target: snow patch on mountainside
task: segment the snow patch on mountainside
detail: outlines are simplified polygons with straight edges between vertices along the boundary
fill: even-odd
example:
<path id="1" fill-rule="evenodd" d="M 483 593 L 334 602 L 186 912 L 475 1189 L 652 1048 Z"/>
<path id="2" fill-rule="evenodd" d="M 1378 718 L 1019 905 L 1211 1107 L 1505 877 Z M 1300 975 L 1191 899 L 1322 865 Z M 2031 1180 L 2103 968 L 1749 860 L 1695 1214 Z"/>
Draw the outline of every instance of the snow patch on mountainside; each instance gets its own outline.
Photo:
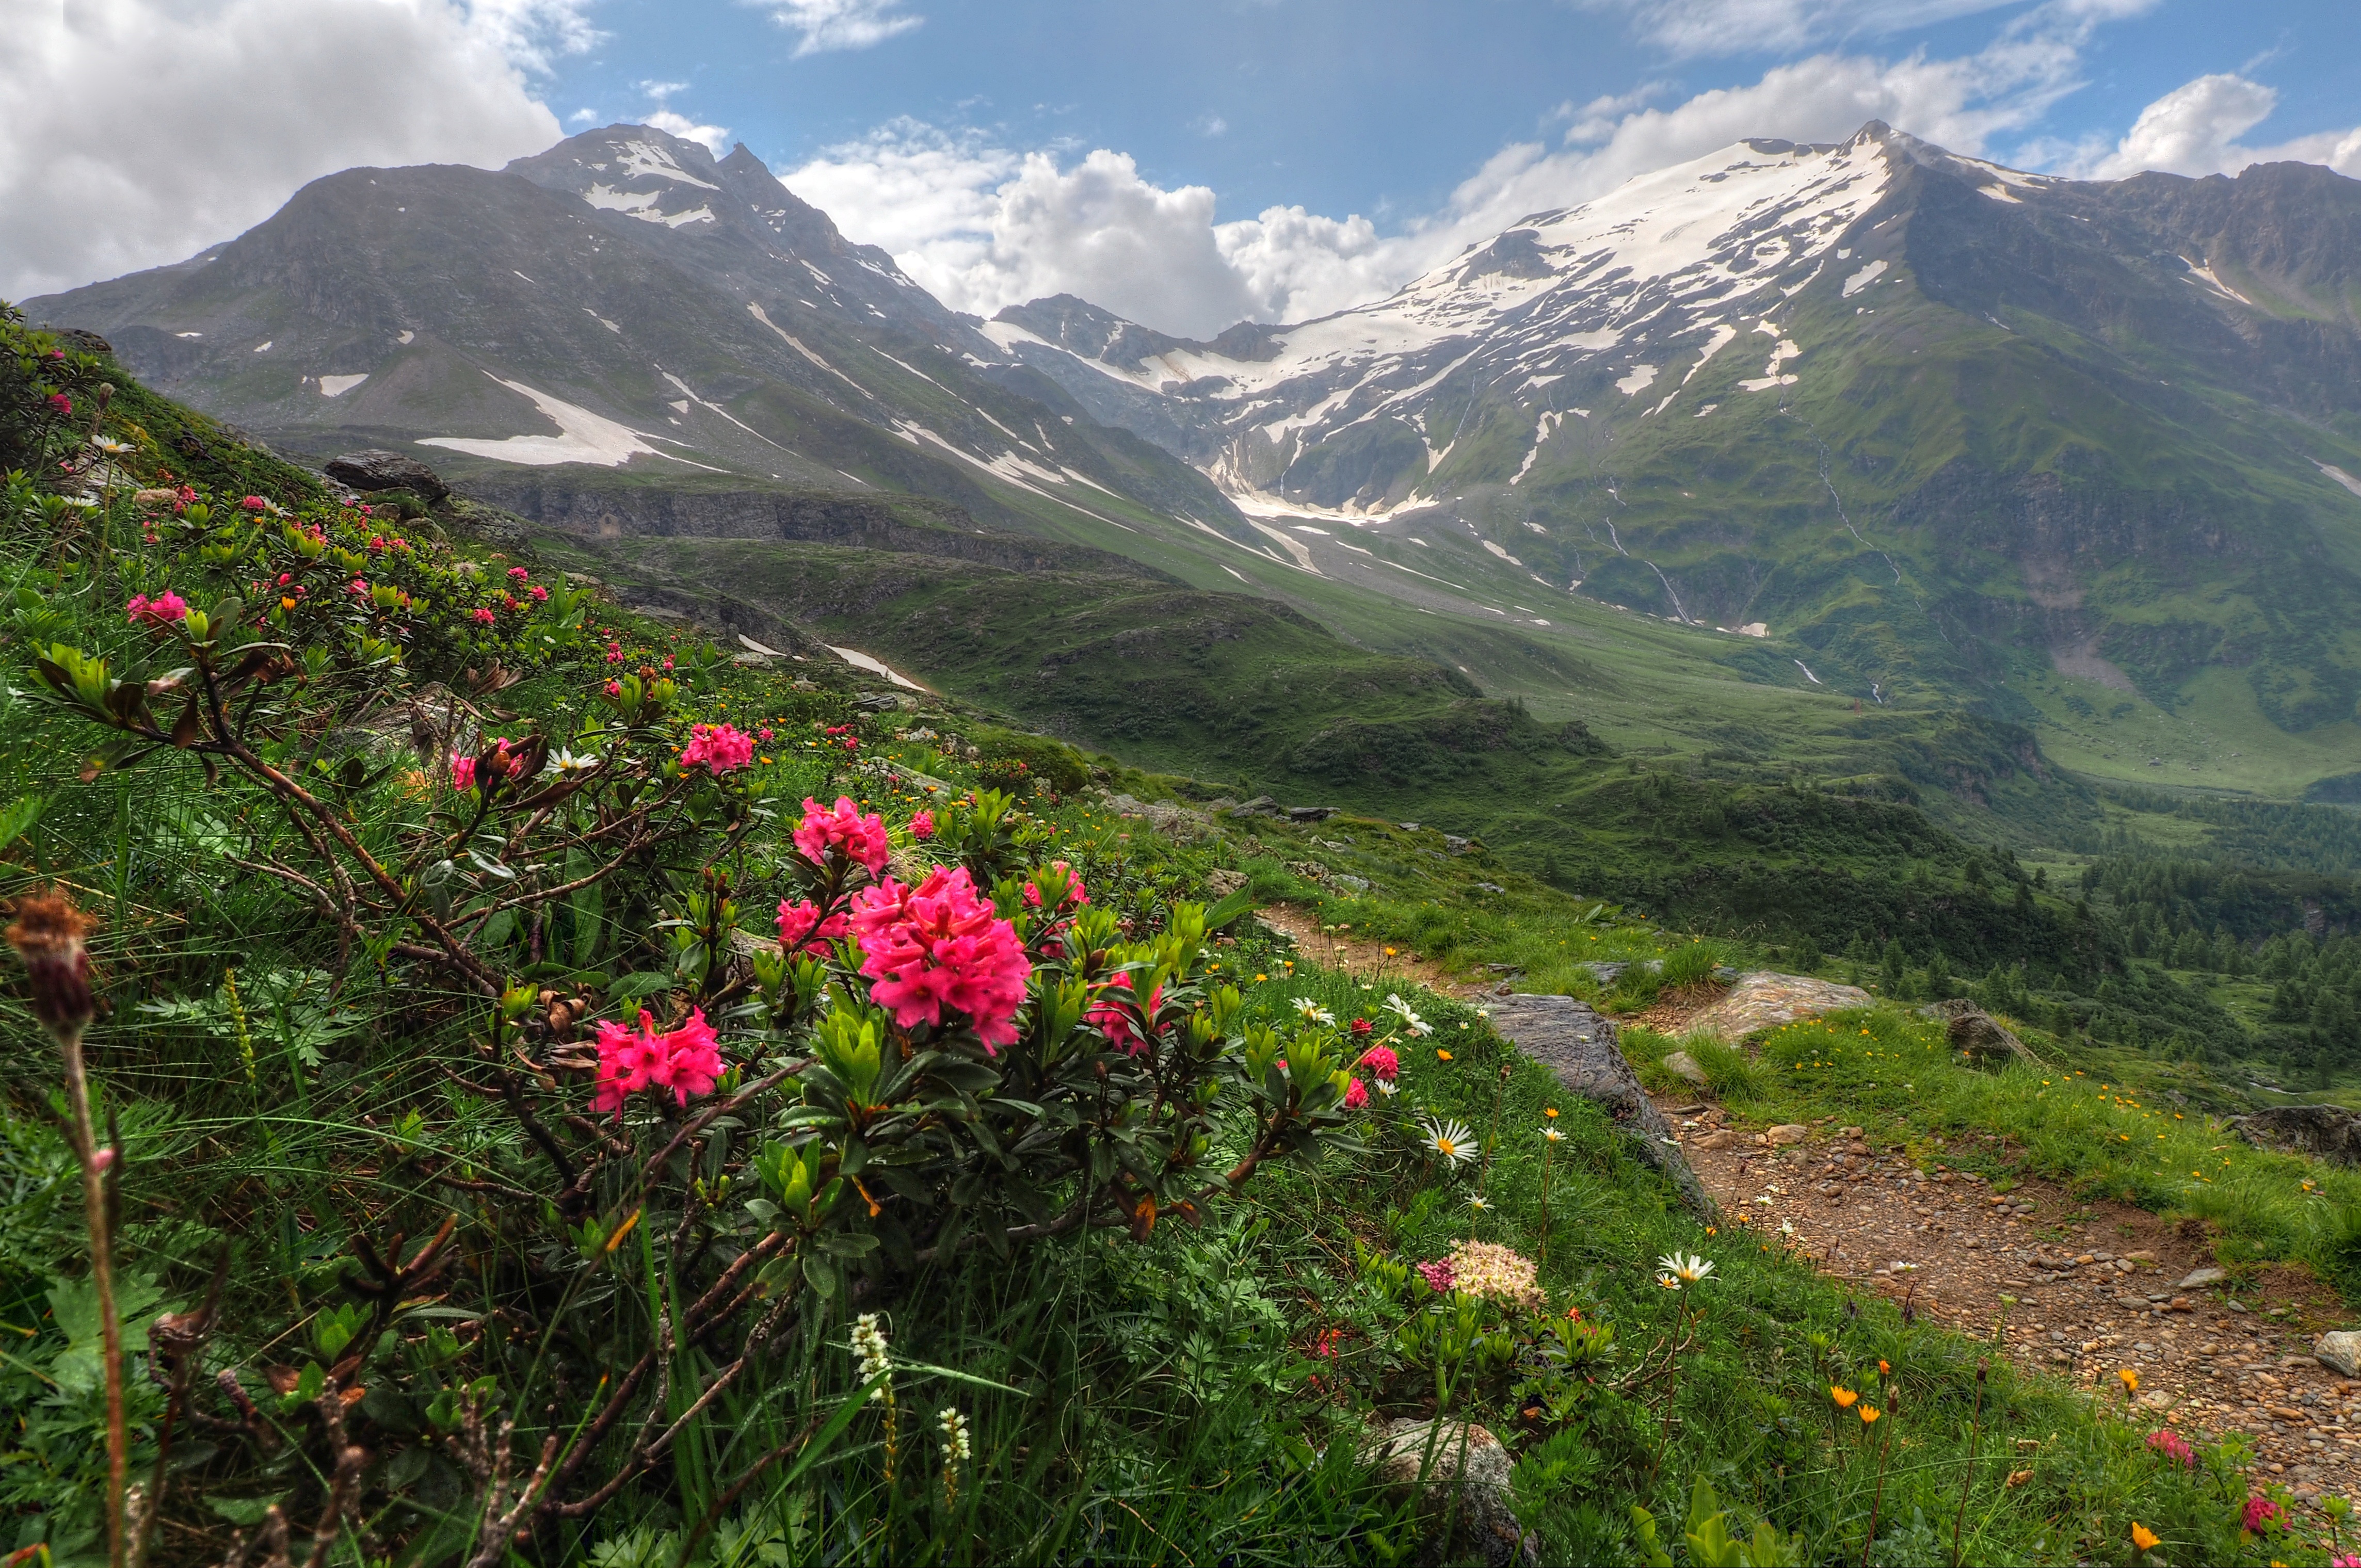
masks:
<path id="1" fill-rule="evenodd" d="M 1872 284 L 1888 269 L 1888 263 L 1882 258 L 1871 262 L 1847 278 L 1841 288 L 1842 298 L 1850 298 Z"/>
<path id="2" fill-rule="evenodd" d="M 669 214 L 661 211 L 658 204 L 664 192 L 637 192 L 620 191 L 603 184 L 594 184 L 583 195 L 583 200 L 595 208 L 618 212 L 629 216 L 676 229 L 692 223 L 718 221 L 708 205 L 701 205 L 686 213 Z"/>
<path id="3" fill-rule="evenodd" d="M 557 435 L 520 435 L 500 439 L 432 437 L 421 439 L 417 444 L 444 447 L 495 460 L 528 466 L 581 463 L 601 466 L 620 466 L 636 455 L 657 456 L 710 471 L 720 471 L 664 451 L 649 443 L 659 439 L 516 381 L 487 373 L 493 380 L 532 401 L 539 411 L 561 428 Z"/>

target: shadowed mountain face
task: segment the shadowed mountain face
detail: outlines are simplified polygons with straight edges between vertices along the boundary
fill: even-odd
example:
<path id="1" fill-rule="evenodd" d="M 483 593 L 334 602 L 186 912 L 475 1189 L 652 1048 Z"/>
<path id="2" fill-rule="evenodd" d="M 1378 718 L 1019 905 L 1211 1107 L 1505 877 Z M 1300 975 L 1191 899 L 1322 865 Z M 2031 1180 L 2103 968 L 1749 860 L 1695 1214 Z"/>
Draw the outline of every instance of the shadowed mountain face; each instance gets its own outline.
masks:
<path id="1" fill-rule="evenodd" d="M 1149 443 L 1088 421 L 1053 384 L 1014 367 L 875 249 L 849 244 L 825 215 L 792 195 L 743 148 L 718 162 L 702 148 L 642 126 L 620 126 L 577 137 L 499 172 L 440 166 L 347 171 L 311 183 L 265 225 L 187 263 L 30 302 L 35 315 L 104 333 L 131 367 L 167 390 L 300 451 L 323 452 L 365 441 L 411 450 L 464 476 L 570 466 L 609 470 L 617 489 L 715 473 L 809 490 L 915 493 L 948 500 L 996 525 L 1099 544 L 1180 510 L 1244 532 L 1214 487 Z"/>
<path id="2" fill-rule="evenodd" d="M 1054 378 L 1099 419 L 1126 424 L 1214 477 L 1251 517 L 1319 522 L 1363 546 L 1400 537 L 1480 549 L 1546 585 L 1695 623 L 1763 627 L 1793 645 L 1798 676 L 1869 696 L 1974 692 L 2015 713 L 2071 722 L 2073 703 L 2132 691 L 2167 713 L 2257 714 L 2284 734 L 2350 724 L 2361 680 L 2361 184 L 2311 165 L 2258 166 L 2234 179 L 2069 182 L 1961 159 L 1875 124 L 1836 147 L 1752 141 L 1638 180 L 1581 208 L 1538 214 L 1376 303 L 1296 326 L 1236 328 L 1211 344 L 1171 340 L 1064 296 L 1006 310 L 983 329 L 1012 356 Z"/>

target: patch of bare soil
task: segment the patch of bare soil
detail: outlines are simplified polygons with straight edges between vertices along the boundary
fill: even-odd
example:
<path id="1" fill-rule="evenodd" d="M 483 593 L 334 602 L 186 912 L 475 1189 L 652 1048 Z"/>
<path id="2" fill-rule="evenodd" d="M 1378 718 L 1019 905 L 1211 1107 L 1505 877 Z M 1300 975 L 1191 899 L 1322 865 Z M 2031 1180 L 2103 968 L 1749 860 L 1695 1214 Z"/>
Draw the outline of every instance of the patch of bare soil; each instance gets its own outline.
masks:
<path id="1" fill-rule="evenodd" d="M 1303 958 L 1324 968 L 1337 970 L 1375 984 L 1386 981 L 1422 985 L 1445 995 L 1469 997 L 1491 993 L 1492 984 L 1468 981 L 1445 966 L 1411 951 L 1345 930 L 1324 930 L 1315 913 L 1283 904 L 1273 904 L 1257 910 L 1257 917 L 1266 926 L 1290 938 Z"/>
<path id="2" fill-rule="evenodd" d="M 1717 1006 L 1727 993 L 1727 988 L 1708 979 L 1660 992 L 1656 1000 L 1642 1010 L 1618 1018 L 1619 1025 L 1642 1026 L 1662 1035 L 1677 1037 L 1686 1035 L 1691 1020 Z"/>
<path id="3" fill-rule="evenodd" d="M 1971 1175 L 1915 1167 L 1896 1146 L 1871 1147 L 1851 1129 L 1816 1124 L 1802 1143 L 1774 1150 L 1715 1107 L 1694 1100 L 1657 1097 L 1699 1179 L 1728 1212 L 1742 1212 L 1766 1240 L 1793 1246 L 1820 1267 L 1979 1338 L 1998 1338 L 2021 1367 L 2069 1379 L 2118 1407 L 2126 1397 L 2118 1371 L 2136 1373 L 2140 1418 L 2199 1438 L 2239 1431 L 2256 1437 L 2257 1470 L 2287 1483 L 2301 1498 L 2361 1490 L 2361 1390 L 2313 1358 L 2315 1335 L 2352 1321 L 2333 1289 L 2302 1269 L 2278 1266 L 2254 1276 L 2253 1310 L 2196 1275 L 2215 1266 L 2204 1227 L 2112 1202 L 2081 1202 L 2050 1183 L 2030 1180 L 2001 1195 Z"/>

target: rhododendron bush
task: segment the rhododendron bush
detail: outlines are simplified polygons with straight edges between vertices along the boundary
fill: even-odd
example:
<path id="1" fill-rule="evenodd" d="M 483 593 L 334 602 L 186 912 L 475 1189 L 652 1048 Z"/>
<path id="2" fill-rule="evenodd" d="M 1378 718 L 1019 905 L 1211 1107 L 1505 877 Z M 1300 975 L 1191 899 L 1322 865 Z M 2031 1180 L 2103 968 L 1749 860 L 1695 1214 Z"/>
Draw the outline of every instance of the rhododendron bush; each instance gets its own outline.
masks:
<path id="1" fill-rule="evenodd" d="M 123 484 L 82 509 L 45 506 L 21 476 L 7 494 L 6 524 L 54 535 L 35 587 L 99 607 L 72 618 L 19 598 L 21 676 L 93 783 L 137 814 L 160 785 L 203 830 L 222 880 L 275 910 L 272 942 L 315 955 L 299 992 L 227 970 L 203 982 L 231 1043 L 203 1069 L 278 1115 L 267 1031 L 297 1013 L 326 1019 L 290 1061 L 321 1070 L 357 996 L 409 1041 L 424 1083 L 369 1091 L 333 1184 L 302 1220 L 319 1233 L 306 1282 L 228 1275 L 253 1327 L 205 1319 L 171 1400 L 257 1466 L 292 1442 L 334 1498 L 349 1437 L 366 1422 L 370 1465 L 405 1451 L 472 1477 L 476 1562 L 669 1467 L 678 1426 L 675 1346 L 697 1345 L 706 1400 L 851 1310 L 886 1310 L 928 1264 L 1093 1232 L 1145 1239 L 1169 1215 L 1190 1219 L 1348 1120 L 1355 1047 L 1326 1023 L 1257 1020 L 1216 968 L 1215 933 L 1246 909 L 1142 897 L 1002 793 L 932 781 L 921 799 L 877 755 L 880 729 L 827 692 L 774 701 L 761 717 L 728 712 L 727 656 L 694 640 L 653 647 L 561 576 L 459 553 L 334 497 Z M 213 1374 L 279 1335 L 305 1345 L 277 1413 L 311 1412 L 291 1439 L 250 1423 Z M 664 1283 L 653 1321 L 610 1276 L 626 1265 Z M 440 1327 L 493 1321 L 516 1357 Z"/>

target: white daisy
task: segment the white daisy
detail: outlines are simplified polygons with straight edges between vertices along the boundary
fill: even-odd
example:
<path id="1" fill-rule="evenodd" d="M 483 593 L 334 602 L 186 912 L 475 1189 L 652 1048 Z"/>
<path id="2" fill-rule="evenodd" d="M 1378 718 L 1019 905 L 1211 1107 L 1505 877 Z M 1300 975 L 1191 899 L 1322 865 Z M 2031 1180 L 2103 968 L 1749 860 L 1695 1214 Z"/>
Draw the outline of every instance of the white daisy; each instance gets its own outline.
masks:
<path id="1" fill-rule="evenodd" d="M 1699 1283 L 1715 1272 L 1715 1265 L 1700 1255 L 1681 1254 L 1677 1251 L 1659 1257 L 1658 1267 L 1686 1284 Z"/>
<path id="2" fill-rule="evenodd" d="M 1476 1158 L 1477 1152 L 1470 1130 L 1465 1124 L 1455 1121 L 1430 1120 L 1422 1124 L 1425 1146 L 1454 1167 Z"/>

